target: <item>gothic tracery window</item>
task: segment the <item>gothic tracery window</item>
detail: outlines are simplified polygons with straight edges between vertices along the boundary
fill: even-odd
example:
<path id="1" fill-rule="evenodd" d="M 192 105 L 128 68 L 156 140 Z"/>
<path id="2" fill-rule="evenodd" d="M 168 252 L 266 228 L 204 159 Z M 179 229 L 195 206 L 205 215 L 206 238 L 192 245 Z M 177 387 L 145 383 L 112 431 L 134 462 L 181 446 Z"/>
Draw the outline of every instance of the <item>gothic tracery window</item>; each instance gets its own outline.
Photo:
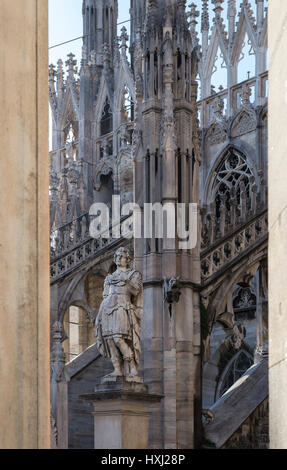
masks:
<path id="1" fill-rule="evenodd" d="M 218 384 L 216 396 L 216 401 L 238 380 L 239 380 L 242 375 L 253 365 L 253 359 L 251 355 L 246 351 L 242 349 L 233 357 L 223 372 Z"/>
<path id="2" fill-rule="evenodd" d="M 233 148 L 229 148 L 220 163 L 216 171 L 216 176 L 214 181 L 212 195 L 213 193 L 213 199 L 216 204 L 216 217 L 220 218 L 220 209 L 223 203 L 225 204 L 227 211 L 230 212 L 232 200 L 233 201 L 237 209 L 240 204 L 240 195 L 243 190 L 245 192 L 247 200 L 247 209 L 250 205 L 251 187 L 254 176 L 252 171 L 244 155 L 235 149 Z"/>
<path id="3" fill-rule="evenodd" d="M 233 308 L 236 322 L 237 321 L 251 320 L 255 318 L 256 312 L 256 296 L 255 291 L 256 287 L 255 282 L 255 277 L 253 280 L 252 287 L 246 286 L 242 286 L 236 285 L 233 298 Z"/>

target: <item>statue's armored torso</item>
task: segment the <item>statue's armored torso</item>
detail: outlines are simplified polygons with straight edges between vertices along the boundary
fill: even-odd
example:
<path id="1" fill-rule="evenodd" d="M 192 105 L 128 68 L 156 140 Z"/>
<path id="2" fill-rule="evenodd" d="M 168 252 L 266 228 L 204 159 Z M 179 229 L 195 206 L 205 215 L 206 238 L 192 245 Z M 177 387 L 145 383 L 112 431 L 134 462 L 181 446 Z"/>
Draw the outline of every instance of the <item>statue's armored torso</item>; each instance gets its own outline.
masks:
<path id="1" fill-rule="evenodd" d="M 104 297 L 99 314 L 101 315 L 102 327 L 102 332 L 103 336 L 107 336 L 122 335 L 128 338 L 132 336 L 129 313 L 134 307 L 131 301 L 131 294 L 129 284 L 136 273 L 135 271 L 131 270 L 126 271 L 118 270 L 106 278 L 104 292 Z"/>

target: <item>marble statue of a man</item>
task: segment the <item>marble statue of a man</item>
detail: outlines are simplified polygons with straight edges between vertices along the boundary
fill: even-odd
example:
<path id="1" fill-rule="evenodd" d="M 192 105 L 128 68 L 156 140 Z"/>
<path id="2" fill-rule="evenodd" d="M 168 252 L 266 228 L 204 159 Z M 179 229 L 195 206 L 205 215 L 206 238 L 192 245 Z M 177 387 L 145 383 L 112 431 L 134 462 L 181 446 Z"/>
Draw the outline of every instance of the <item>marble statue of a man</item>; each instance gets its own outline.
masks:
<path id="1" fill-rule="evenodd" d="M 141 274 L 130 267 L 131 263 L 131 257 L 128 249 L 122 247 L 117 250 L 114 258 L 117 268 L 115 272 L 106 277 L 104 285 L 103 299 L 96 320 L 96 345 L 101 355 L 111 359 L 114 369 L 110 376 L 123 376 L 127 378 L 138 377 L 138 368 L 141 349 L 140 339 L 141 327 L 142 309 L 140 302 L 142 287 L 142 278 Z"/>

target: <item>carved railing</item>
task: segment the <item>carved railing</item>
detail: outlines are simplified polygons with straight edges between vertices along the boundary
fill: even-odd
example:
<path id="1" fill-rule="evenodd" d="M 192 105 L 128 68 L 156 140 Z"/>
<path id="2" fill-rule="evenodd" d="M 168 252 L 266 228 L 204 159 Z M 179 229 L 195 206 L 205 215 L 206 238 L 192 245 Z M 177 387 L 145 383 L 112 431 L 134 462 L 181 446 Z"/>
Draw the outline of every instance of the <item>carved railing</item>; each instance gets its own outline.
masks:
<path id="1" fill-rule="evenodd" d="M 56 150 L 51 150 L 49 153 L 50 166 L 53 168 L 57 168 L 57 167 L 61 168 L 65 167 L 68 163 L 70 161 L 78 161 L 79 157 L 79 143 L 80 142 L 76 141 L 74 142 L 66 145 Z"/>
<path id="2" fill-rule="evenodd" d="M 85 241 L 90 238 L 89 229 L 90 220 L 88 212 L 77 219 L 71 221 L 51 232 L 50 239 L 50 254 L 51 260 L 63 256 L 67 252 L 68 252 L 74 247 L 81 244 Z"/>
<path id="3" fill-rule="evenodd" d="M 232 115 L 241 109 L 241 94 L 243 87 L 250 87 L 252 92 L 251 103 L 256 102 L 262 105 L 268 96 L 268 73 L 267 71 L 259 75 L 258 79 L 259 83 L 258 92 L 259 90 L 259 96 L 255 97 L 256 84 L 257 78 L 253 77 L 240 83 L 235 85 L 230 88 L 230 109 L 227 109 L 227 101 L 229 90 L 221 87 L 218 92 L 214 92 L 209 96 L 198 101 L 197 103 L 200 119 L 200 128 L 207 128 L 214 116 L 214 104 L 216 99 L 220 98 L 225 104 L 223 114 L 226 115 Z"/>
<path id="4" fill-rule="evenodd" d="M 105 238 L 101 237 L 95 239 L 90 236 L 89 229 L 90 219 L 89 214 L 85 214 L 77 219 L 59 228 L 51 233 L 51 243 L 50 248 L 51 252 L 50 281 L 54 282 L 65 276 L 88 260 L 100 255 L 101 251 L 108 248 L 121 243 L 127 238 L 125 233 L 121 230 L 121 237 L 114 239 L 113 234 L 114 226 L 110 226 L 109 231 L 109 237 Z M 121 219 L 120 224 L 124 222 L 129 232 L 132 230 L 133 216 L 126 216 Z"/>
<path id="5" fill-rule="evenodd" d="M 202 282 L 205 283 L 210 278 L 229 264 L 236 261 L 245 252 L 267 237 L 268 229 L 267 209 L 264 212 L 254 218 L 239 229 L 227 236 L 210 247 L 202 251 L 201 256 L 201 274 Z"/>

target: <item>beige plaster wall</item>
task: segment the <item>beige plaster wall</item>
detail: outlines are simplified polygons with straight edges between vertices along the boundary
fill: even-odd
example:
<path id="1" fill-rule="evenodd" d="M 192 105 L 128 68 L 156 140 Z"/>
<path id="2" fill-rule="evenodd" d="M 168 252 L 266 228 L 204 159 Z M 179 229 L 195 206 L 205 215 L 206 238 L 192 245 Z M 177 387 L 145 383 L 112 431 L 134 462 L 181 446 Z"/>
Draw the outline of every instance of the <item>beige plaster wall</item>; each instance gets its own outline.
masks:
<path id="1" fill-rule="evenodd" d="M 0 122 L 1 126 L 0 169 L 0 316 L 1 320 L 0 335 L 0 448 L 48 448 L 50 443 L 49 376 L 49 212 L 48 189 L 48 90 L 47 86 L 48 52 L 48 0 L 17 0 L 16 4 L 10 0 L 0 0 Z"/>
<path id="2" fill-rule="evenodd" d="M 269 374 L 270 388 L 270 426 L 271 448 L 287 448 L 287 307 L 287 175 L 287 50 L 287 2 L 280 0 L 270 0 L 269 5 L 269 63 L 270 67 L 269 110 L 269 230 L 270 234 L 269 249 L 269 339 L 270 349 L 269 362 L 270 370 Z"/>

